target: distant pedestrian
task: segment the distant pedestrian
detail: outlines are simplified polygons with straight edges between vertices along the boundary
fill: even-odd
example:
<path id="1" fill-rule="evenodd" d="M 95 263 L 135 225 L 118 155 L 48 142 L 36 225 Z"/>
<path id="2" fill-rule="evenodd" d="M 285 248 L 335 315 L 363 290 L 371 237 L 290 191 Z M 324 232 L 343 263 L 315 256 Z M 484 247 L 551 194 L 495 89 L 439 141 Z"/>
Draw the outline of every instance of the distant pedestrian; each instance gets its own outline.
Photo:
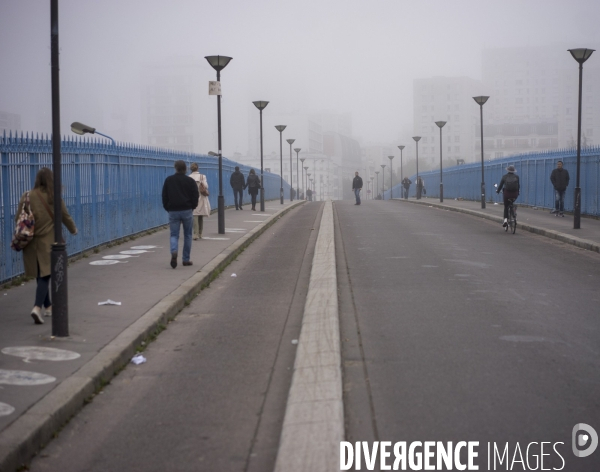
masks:
<path id="1" fill-rule="evenodd" d="M 407 177 L 405 177 L 402 181 L 404 199 L 408 199 L 408 197 L 410 186 L 412 183 L 412 181 Z"/>
<path id="2" fill-rule="evenodd" d="M 352 189 L 354 193 L 356 201 L 355 205 L 360 205 L 361 203 L 360 193 L 362 189 L 363 185 L 363 181 L 361 177 L 359 176 L 359 172 L 357 171 L 356 170 L 352 185 Z"/>
<path id="3" fill-rule="evenodd" d="M 246 187 L 246 184 L 244 176 L 240 171 L 238 166 L 236 166 L 235 169 L 230 178 L 230 184 L 233 190 L 234 194 L 234 199 L 236 210 L 242 210 L 243 191 Z M 237 200 L 239 196 L 239 201 Z"/>
<path id="4" fill-rule="evenodd" d="M 509 200 L 515 201 L 518 198 L 520 190 L 520 183 L 519 178 L 516 174 L 516 168 L 512 165 L 510 165 L 506 168 L 507 172 L 502 178 L 500 183 L 497 188 L 496 193 L 503 191 L 504 211 L 504 218 L 503 225 L 505 228 L 508 224 L 507 220 L 508 218 L 508 210 Z"/>
<path id="5" fill-rule="evenodd" d="M 246 185 L 248 189 L 248 192 L 251 197 L 252 210 L 256 212 L 256 201 L 257 195 L 261 187 L 261 183 L 260 179 L 256 173 L 254 169 L 251 169 L 248 176 L 247 180 Z"/>
<path id="6" fill-rule="evenodd" d="M 52 306 L 49 294 L 49 286 L 51 275 L 51 249 L 54 242 L 54 217 L 53 210 L 54 198 L 53 173 L 49 168 L 43 167 L 37 173 L 33 190 L 24 193 L 21 197 L 16 215 L 17 220 L 28 197 L 30 210 L 33 214 L 35 223 L 34 235 L 32 239 L 23 250 L 23 256 L 25 275 L 29 277 L 36 277 L 37 284 L 34 305 L 31 314 L 35 324 L 44 324 L 43 316 L 52 316 Z M 74 222 L 67 210 L 65 203 L 61 200 L 62 222 L 67 228 L 71 234 L 76 235 L 78 231 Z"/>
<path id="7" fill-rule="evenodd" d="M 178 245 L 180 226 L 183 225 L 184 242 L 183 246 L 182 261 L 184 266 L 189 266 L 193 264 L 190 259 L 192 242 L 193 222 L 193 210 L 198 206 L 199 198 L 199 192 L 197 183 L 194 179 L 186 175 L 186 163 L 182 160 L 177 160 L 174 164 L 176 172 L 165 179 L 162 191 L 162 200 L 164 209 L 169 213 L 170 237 L 170 245 L 171 259 L 170 264 L 173 269 L 177 268 Z"/>
<path id="8" fill-rule="evenodd" d="M 421 199 L 423 192 L 424 186 L 424 182 L 422 178 L 420 177 L 418 177 L 416 185 L 416 197 L 417 199 Z"/>
<path id="9" fill-rule="evenodd" d="M 198 164 L 193 163 L 189 166 L 191 171 L 190 177 L 196 181 L 199 193 L 199 199 L 198 206 L 193 211 L 193 239 L 195 240 L 202 239 L 203 229 L 203 217 L 208 217 L 211 212 L 211 208 L 209 198 L 208 185 L 206 176 L 202 174 L 198 171 Z"/>
<path id="10" fill-rule="evenodd" d="M 310 188 L 306 190 L 307 199 L 308 201 L 312 201 L 312 198 L 313 192 Z"/>
<path id="11" fill-rule="evenodd" d="M 570 177 L 568 171 L 563 168 L 563 162 L 559 160 L 557 163 L 557 168 L 552 171 L 550 178 L 551 182 L 553 185 L 555 193 L 555 209 L 550 213 L 556 214 L 557 218 L 559 215 L 564 218 L 564 199 L 566 190 L 569 184 Z"/>

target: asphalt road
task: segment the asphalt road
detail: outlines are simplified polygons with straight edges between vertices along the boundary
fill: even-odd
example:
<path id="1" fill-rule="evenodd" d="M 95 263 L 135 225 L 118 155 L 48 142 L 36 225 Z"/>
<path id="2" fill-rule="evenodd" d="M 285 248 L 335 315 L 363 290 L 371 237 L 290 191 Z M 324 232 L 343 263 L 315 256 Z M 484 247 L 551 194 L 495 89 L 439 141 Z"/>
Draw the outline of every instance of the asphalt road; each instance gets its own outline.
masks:
<path id="1" fill-rule="evenodd" d="M 511 459 L 518 443 L 524 458 L 530 442 L 530 466 L 542 441 L 565 443 L 557 446 L 569 471 L 600 471 L 600 450 L 588 458 L 576 458 L 571 451 L 571 431 L 578 422 L 600 428 L 600 255 L 527 233 L 506 234 L 498 224 L 461 214 L 396 202 L 367 201 L 358 207 L 349 202 L 335 202 L 336 240 L 344 383 L 346 441 L 480 441 L 479 470 L 487 470 L 487 442 L 509 447 Z M 543 467 L 560 469 L 564 462 L 547 444 Z M 524 470 L 518 461 L 512 470 Z"/>
<path id="2" fill-rule="evenodd" d="M 291 211 L 252 244 L 175 319 L 144 352 L 147 362 L 138 366 L 130 365 L 66 426 L 31 464 L 30 471 L 74 472 L 141 471 L 268 471 L 274 466 L 291 378 L 296 346 L 291 340 L 298 339 L 315 242 L 319 227 L 322 204 L 310 203 Z"/>

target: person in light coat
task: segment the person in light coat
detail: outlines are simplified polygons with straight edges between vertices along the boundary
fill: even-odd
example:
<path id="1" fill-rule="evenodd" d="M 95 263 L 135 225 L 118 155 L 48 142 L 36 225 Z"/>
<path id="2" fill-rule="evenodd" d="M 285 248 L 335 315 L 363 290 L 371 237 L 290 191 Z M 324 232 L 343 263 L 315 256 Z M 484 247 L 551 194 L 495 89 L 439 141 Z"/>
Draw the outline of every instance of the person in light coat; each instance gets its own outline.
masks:
<path id="1" fill-rule="evenodd" d="M 208 196 L 204 196 L 200 193 L 198 205 L 193 212 L 193 239 L 197 240 L 202 238 L 203 228 L 203 218 L 204 216 L 208 217 L 211 212 L 211 208 Z M 190 165 L 191 172 L 190 177 L 194 179 L 197 183 L 199 191 L 202 183 L 205 187 L 208 191 L 208 185 L 206 176 L 202 174 L 198 171 L 198 166 L 195 162 Z"/>
<path id="2" fill-rule="evenodd" d="M 23 250 L 23 256 L 25 275 L 29 277 L 36 277 L 37 285 L 34 306 L 30 314 L 36 324 L 44 324 L 43 316 L 52 316 L 52 307 L 49 292 L 49 286 L 51 274 L 51 248 L 55 241 L 54 232 L 54 219 L 53 210 L 54 200 L 53 173 L 49 168 L 43 167 L 37 173 L 33 190 L 29 191 L 30 208 L 35 218 L 35 228 L 33 238 Z M 64 203 L 61 198 L 62 222 L 73 235 L 77 235 L 77 228 Z M 27 191 L 21 196 L 15 222 L 19 217 L 26 199 Z"/>

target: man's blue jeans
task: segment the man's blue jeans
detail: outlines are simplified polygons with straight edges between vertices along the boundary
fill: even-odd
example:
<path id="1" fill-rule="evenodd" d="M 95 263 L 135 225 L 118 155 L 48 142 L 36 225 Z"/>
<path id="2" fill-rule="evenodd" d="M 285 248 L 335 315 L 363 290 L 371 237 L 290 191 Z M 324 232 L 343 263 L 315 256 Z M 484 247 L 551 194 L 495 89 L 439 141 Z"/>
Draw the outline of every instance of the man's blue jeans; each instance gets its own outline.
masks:
<path id="1" fill-rule="evenodd" d="M 243 189 L 233 189 L 234 195 L 234 199 L 236 210 L 239 206 L 241 209 L 243 202 Z"/>
<path id="2" fill-rule="evenodd" d="M 178 253 L 178 244 L 180 229 L 180 225 L 183 225 L 183 229 L 184 241 L 182 257 L 182 262 L 188 262 L 190 258 L 192 242 L 193 222 L 193 210 L 174 211 L 169 211 L 170 239 L 170 249 L 171 253 Z"/>
<path id="3" fill-rule="evenodd" d="M 354 190 L 356 200 L 356 204 L 361 204 L 360 193 L 360 189 L 356 188 Z"/>
<path id="4" fill-rule="evenodd" d="M 564 204 L 565 190 L 556 190 L 555 188 L 555 210 L 561 213 L 565 212 L 564 211 Z"/>

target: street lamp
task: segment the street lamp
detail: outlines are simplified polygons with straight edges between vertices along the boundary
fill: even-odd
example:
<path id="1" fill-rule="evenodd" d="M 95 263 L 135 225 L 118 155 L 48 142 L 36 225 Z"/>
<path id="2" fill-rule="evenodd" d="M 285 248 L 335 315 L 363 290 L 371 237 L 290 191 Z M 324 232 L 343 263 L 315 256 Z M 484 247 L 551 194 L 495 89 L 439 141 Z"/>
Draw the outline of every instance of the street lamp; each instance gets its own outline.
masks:
<path id="1" fill-rule="evenodd" d="M 374 199 L 373 193 L 374 195 L 373 185 L 374 177 L 372 176 L 370 176 L 371 184 L 371 199 Z"/>
<path id="2" fill-rule="evenodd" d="M 422 188 L 420 191 L 419 186 L 419 181 L 418 160 L 418 143 L 421 138 L 420 136 L 419 136 L 412 137 L 416 143 L 416 189 L 417 189 L 416 193 L 416 197 L 417 199 L 421 199 L 421 194 Z"/>
<path id="3" fill-rule="evenodd" d="M 299 153 L 301 150 L 301 148 L 294 148 L 294 150 L 297 154 L 297 180 L 296 197 L 299 201 L 300 197 L 298 196 L 300 195 L 299 190 L 300 180 L 298 177 L 299 170 L 298 157 Z"/>
<path id="4" fill-rule="evenodd" d="M 440 202 L 443 202 L 443 187 L 442 160 L 442 130 L 443 126 L 447 123 L 444 121 L 436 121 L 435 124 L 439 127 L 440 131 Z"/>
<path id="5" fill-rule="evenodd" d="M 405 147 L 404 145 L 398 145 L 400 146 L 396 146 L 400 149 L 401 153 L 401 183 L 403 180 L 403 159 L 402 152 Z"/>
<path id="6" fill-rule="evenodd" d="M 581 201 L 580 176 L 580 164 L 581 142 L 581 121 L 582 99 L 582 76 L 583 64 L 592 54 L 596 50 L 592 49 L 580 48 L 578 49 L 570 49 L 569 51 L 574 59 L 579 63 L 579 85 L 578 108 L 578 124 L 577 147 L 576 185 L 575 190 L 574 221 L 574 229 L 580 229 Z"/>
<path id="7" fill-rule="evenodd" d="M 221 94 L 219 89 L 217 96 L 218 129 L 218 166 L 219 184 L 218 207 L 218 234 L 225 234 L 225 213 L 222 177 L 222 152 L 221 129 Z M 215 55 L 217 56 L 205 56 L 205 58 L 217 73 L 217 82 L 220 83 L 220 71 L 225 68 L 232 59 L 231 57 Z"/>
<path id="8" fill-rule="evenodd" d="M 390 181 L 390 200 L 393 199 L 393 170 L 392 161 L 395 156 L 388 156 L 389 160 L 390 158 L 390 174 L 391 172 Z"/>
<path id="9" fill-rule="evenodd" d="M 290 202 L 294 201 L 293 200 L 293 196 L 292 194 L 293 190 L 293 186 L 292 165 L 292 144 L 294 143 L 295 139 L 288 139 L 286 140 L 290 145 Z"/>
<path id="10" fill-rule="evenodd" d="M 484 169 L 484 153 L 483 130 L 483 106 L 489 98 L 489 96 L 478 96 L 473 98 L 480 106 L 480 120 L 481 142 L 481 171 L 482 175 L 481 186 L 481 208 L 484 209 L 486 208 L 485 199 L 485 192 Z"/>
<path id="11" fill-rule="evenodd" d="M 71 125 L 71 131 L 79 135 L 83 135 L 87 133 L 100 135 L 111 140 L 113 146 L 116 144 L 113 138 L 98 131 L 94 128 L 83 124 L 79 122 L 73 122 Z"/>
<path id="12" fill-rule="evenodd" d="M 253 103 L 259 111 L 260 115 L 260 150 L 261 164 L 260 187 L 260 211 L 265 212 L 264 188 L 263 179 L 263 143 L 262 120 L 262 112 L 264 108 L 268 105 L 269 101 L 254 101 Z"/>
<path id="13" fill-rule="evenodd" d="M 386 165 L 384 164 L 381 165 L 382 171 L 382 200 L 385 200 L 384 196 L 385 188 L 385 169 Z"/>
<path id="14" fill-rule="evenodd" d="M 304 180 L 303 178 L 304 194 L 304 199 L 307 200 L 307 190 L 308 180 L 308 176 L 306 176 Z M 305 166 L 304 169 L 304 173 L 307 174 L 308 166 Z M 306 159 L 304 158 L 300 160 L 304 161 Z"/>
<path id="15" fill-rule="evenodd" d="M 381 171 L 375 171 L 376 176 L 377 180 L 377 187 L 375 188 L 379 189 L 378 176 L 380 172 Z"/>
<path id="16" fill-rule="evenodd" d="M 282 133 L 283 131 L 286 127 L 286 125 L 276 125 L 275 127 L 280 133 L 280 203 L 282 204 L 284 203 L 283 190 L 283 178 L 282 157 Z"/>

